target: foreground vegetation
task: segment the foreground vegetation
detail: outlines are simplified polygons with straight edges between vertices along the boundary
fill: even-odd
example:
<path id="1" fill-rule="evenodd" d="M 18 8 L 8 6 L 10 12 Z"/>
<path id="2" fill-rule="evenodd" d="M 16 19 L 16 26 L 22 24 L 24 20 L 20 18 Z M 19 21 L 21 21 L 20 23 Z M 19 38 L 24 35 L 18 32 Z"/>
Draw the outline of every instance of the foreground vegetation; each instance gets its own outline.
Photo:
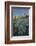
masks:
<path id="1" fill-rule="evenodd" d="M 13 16 L 13 31 L 14 29 L 13 34 L 15 36 L 28 36 L 29 34 L 29 16 L 25 15 L 27 16 Z"/>

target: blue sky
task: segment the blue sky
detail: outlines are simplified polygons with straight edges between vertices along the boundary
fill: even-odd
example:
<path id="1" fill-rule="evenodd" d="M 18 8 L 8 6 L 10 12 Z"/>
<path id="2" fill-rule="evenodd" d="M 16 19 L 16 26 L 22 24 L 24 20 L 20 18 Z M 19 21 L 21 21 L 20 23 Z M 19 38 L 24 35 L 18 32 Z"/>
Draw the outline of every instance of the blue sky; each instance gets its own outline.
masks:
<path id="1" fill-rule="evenodd" d="M 17 8 L 13 8 L 13 16 L 24 16 L 24 13 L 27 14 L 25 13 L 29 14 L 29 9 Z"/>

